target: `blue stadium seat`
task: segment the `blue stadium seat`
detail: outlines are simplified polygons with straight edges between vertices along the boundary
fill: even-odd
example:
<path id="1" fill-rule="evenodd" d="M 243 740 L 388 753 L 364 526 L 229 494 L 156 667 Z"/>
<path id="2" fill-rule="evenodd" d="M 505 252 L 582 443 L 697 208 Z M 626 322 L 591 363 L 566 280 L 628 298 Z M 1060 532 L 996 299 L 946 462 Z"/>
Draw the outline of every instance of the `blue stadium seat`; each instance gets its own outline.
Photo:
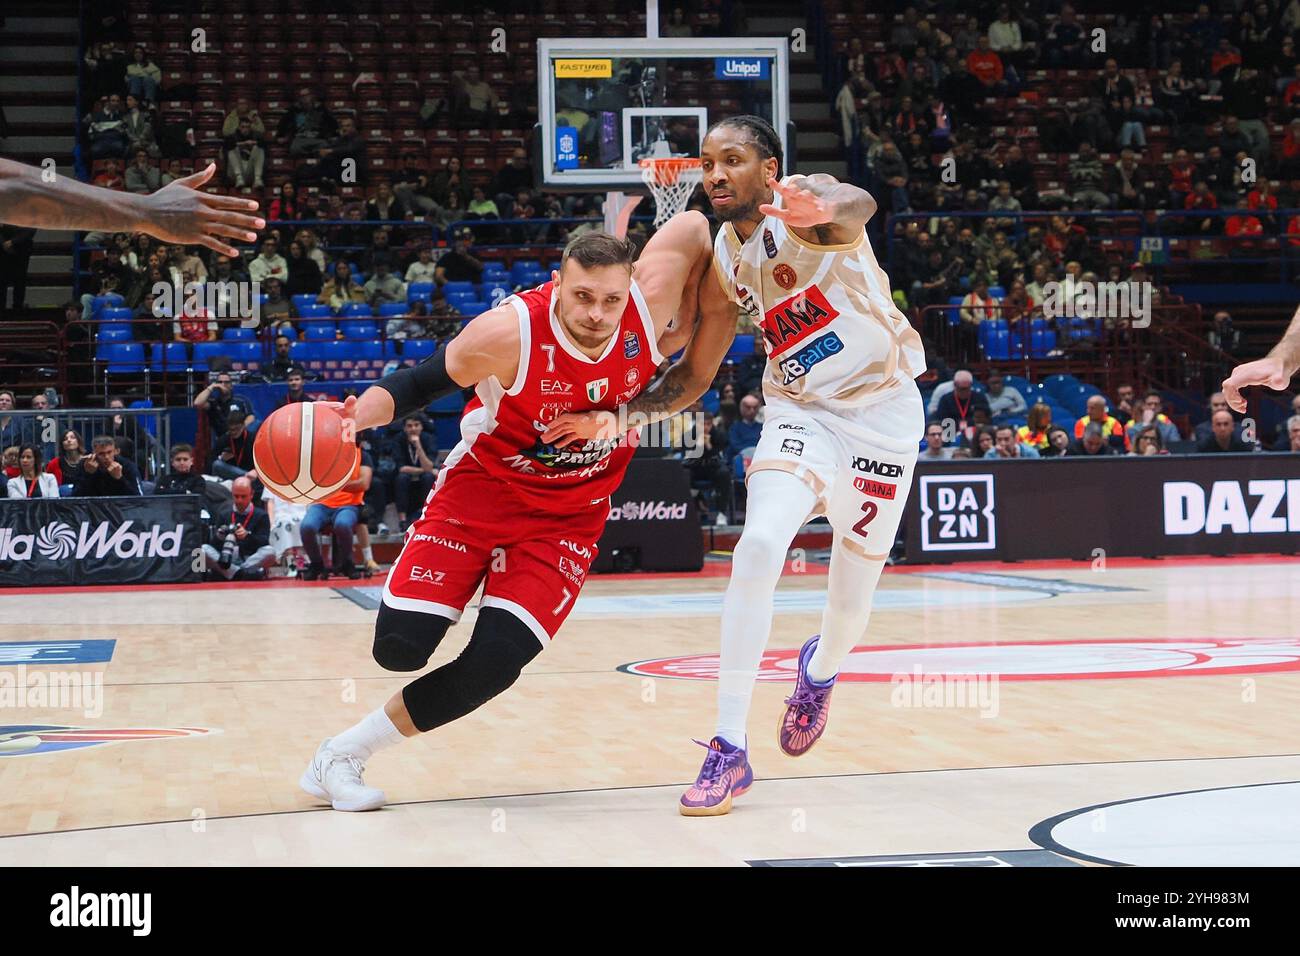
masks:
<path id="1" fill-rule="evenodd" d="M 332 342 L 320 343 L 319 360 L 338 362 L 348 364 L 356 362 L 382 358 L 382 345 L 378 342 L 364 342 L 340 340 Z"/>
<path id="2" fill-rule="evenodd" d="M 990 329 L 985 342 L 985 356 L 991 360 L 1007 360 L 1011 358 L 1011 337 L 1009 331 L 1005 327 Z"/>
<path id="3" fill-rule="evenodd" d="M 479 300 L 487 302 L 494 307 L 502 300 L 513 293 L 513 289 L 505 282 L 485 282 L 481 285 L 482 291 Z"/>
<path id="4" fill-rule="evenodd" d="M 541 267 L 539 260 L 517 260 L 511 265 L 510 274 L 512 280 L 516 285 L 525 284 L 524 275 L 540 271 Z"/>
<path id="5" fill-rule="evenodd" d="M 463 410 L 465 406 L 464 398 L 460 392 L 455 392 L 438 399 L 429 406 L 428 410 L 435 414 L 452 414 L 459 415 Z"/>
<path id="6" fill-rule="evenodd" d="M 720 407 L 720 394 L 718 389 L 711 388 L 700 398 L 705 411 L 712 415 L 718 414 Z"/>
<path id="7" fill-rule="evenodd" d="M 308 319 L 323 318 L 331 318 L 333 314 L 329 306 L 325 304 L 318 304 L 314 303 L 297 308 L 297 313 L 300 318 Z M 300 298 L 295 295 L 295 299 Z"/>
<path id="8" fill-rule="evenodd" d="M 290 357 L 296 362 L 300 363 L 319 360 L 321 356 L 321 342 L 315 341 L 293 342 L 290 347 Z"/>
<path id="9" fill-rule="evenodd" d="M 1049 328 L 1033 328 L 1031 332 L 1031 358 L 1046 358 L 1056 347 L 1056 332 Z"/>
<path id="10" fill-rule="evenodd" d="M 378 333 L 375 322 L 370 320 L 353 320 L 340 323 L 340 328 L 345 339 L 352 340 L 370 340 L 378 338 Z"/>
<path id="11" fill-rule="evenodd" d="M 262 344 L 255 341 L 237 341 L 225 343 L 225 354 L 230 357 L 232 362 L 241 364 L 245 368 L 261 365 L 262 353 Z"/>
<path id="12" fill-rule="evenodd" d="M 478 294 L 471 289 L 448 290 L 444 288 L 444 296 L 449 303 L 455 305 L 463 301 L 475 301 Z"/>
<path id="13" fill-rule="evenodd" d="M 427 304 L 431 303 L 432 299 L 432 293 L 416 293 L 412 294 L 408 293 L 407 305 L 412 305 L 417 302 L 423 302 Z"/>
<path id="14" fill-rule="evenodd" d="M 102 312 L 106 308 L 119 307 L 124 304 L 124 297 L 117 293 L 109 293 L 107 294 L 94 297 L 92 301 L 92 318 L 99 318 Z"/>
<path id="15" fill-rule="evenodd" d="M 169 371 L 184 369 L 188 364 L 186 353 L 185 344 L 181 342 L 171 342 L 169 343 L 153 343 L 150 348 L 150 366 L 152 371 L 162 371 L 164 367 L 164 357 L 166 366 Z"/>
<path id="16" fill-rule="evenodd" d="M 98 317 L 100 322 L 130 323 L 134 316 L 132 309 L 120 306 L 107 306 L 102 309 Z"/>
<path id="17" fill-rule="evenodd" d="M 309 341 L 330 341 L 336 339 L 336 328 L 333 322 L 312 321 L 302 323 L 305 339 Z"/>
<path id="18" fill-rule="evenodd" d="M 739 362 L 753 353 L 755 338 L 754 334 L 737 334 L 734 339 L 726 355 L 726 360 Z"/>
<path id="19" fill-rule="evenodd" d="M 465 293 L 474 294 L 474 283 L 466 281 L 449 281 L 444 284 L 443 289 L 445 295 L 449 298 L 454 294 L 459 293 Z"/>
<path id="20" fill-rule="evenodd" d="M 419 295 L 432 294 L 435 288 L 435 283 L 428 281 L 410 283 L 408 287 L 408 302 L 412 296 Z M 468 285 L 468 283 L 458 283 L 462 285 Z"/>
<path id="21" fill-rule="evenodd" d="M 1004 375 L 1004 386 L 1016 388 L 1026 400 L 1027 404 L 1032 404 L 1031 393 L 1034 389 L 1026 378 L 1018 375 L 1010 374 Z"/>
<path id="22" fill-rule="evenodd" d="M 488 311 L 491 307 L 489 303 L 471 300 L 458 303 L 453 303 L 460 313 L 464 316 L 472 318 L 484 312 Z"/>
<path id="23" fill-rule="evenodd" d="M 407 304 L 398 302 L 396 303 L 384 303 L 380 305 L 379 314 L 380 317 L 388 317 L 405 315 L 407 311 Z"/>
<path id="24" fill-rule="evenodd" d="M 992 297 L 1000 300 L 1000 299 L 1005 298 L 1006 294 L 1005 288 L 1001 286 L 990 286 L 987 293 Z"/>
<path id="25" fill-rule="evenodd" d="M 132 335 L 129 328 L 122 328 L 120 324 L 116 324 L 109 326 L 101 326 L 97 329 L 96 336 L 96 340 L 101 343 L 116 342 L 127 342 L 132 341 Z"/>
<path id="26" fill-rule="evenodd" d="M 223 329 L 221 338 L 226 341 L 251 341 L 256 339 L 255 331 L 251 328 L 240 327 L 231 327 Z"/>
<path id="27" fill-rule="evenodd" d="M 290 299 L 293 308 L 296 314 L 302 315 L 304 308 L 317 304 L 317 295 L 307 294 L 294 294 Z"/>
<path id="28" fill-rule="evenodd" d="M 204 368 L 208 365 L 212 357 L 227 354 L 224 343 L 218 342 L 204 342 L 195 344 L 193 351 L 194 359 L 196 366 L 201 364 Z"/>
<path id="29" fill-rule="evenodd" d="M 1065 374 L 1050 375 L 1042 381 L 1041 385 L 1051 396 L 1059 398 L 1061 394 L 1068 393 L 1068 389 L 1075 388 L 1081 383 L 1073 375 Z"/>
<path id="30" fill-rule="evenodd" d="M 524 273 L 523 286 L 530 288 L 540 285 L 550 280 L 550 273 L 541 270 Z"/>
<path id="31" fill-rule="evenodd" d="M 412 359 L 418 362 L 433 355 L 437 351 L 438 342 L 434 339 L 408 339 L 403 343 L 402 359 Z"/>
<path id="32" fill-rule="evenodd" d="M 361 302 L 350 302 L 343 307 L 340 313 L 341 316 L 351 318 L 371 317 L 373 313 L 369 304 Z"/>
<path id="33" fill-rule="evenodd" d="M 142 344 L 131 342 L 104 343 L 98 348 L 97 359 L 105 364 L 108 373 L 136 373 L 144 371 L 144 350 Z"/>

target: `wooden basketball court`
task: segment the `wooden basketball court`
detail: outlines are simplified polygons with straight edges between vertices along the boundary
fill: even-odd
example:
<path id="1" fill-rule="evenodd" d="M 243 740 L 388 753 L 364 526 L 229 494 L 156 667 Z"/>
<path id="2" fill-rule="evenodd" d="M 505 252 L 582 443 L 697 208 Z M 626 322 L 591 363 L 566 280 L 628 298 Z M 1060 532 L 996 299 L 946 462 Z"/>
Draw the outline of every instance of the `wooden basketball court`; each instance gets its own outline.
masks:
<path id="1" fill-rule="evenodd" d="M 297 779 L 319 742 L 378 706 L 407 680 L 379 669 L 369 652 L 378 581 L 105 589 L 5 593 L 0 663 L 0 855 L 9 865 L 590 864 L 1088 865 L 1097 863 L 1268 864 L 1300 859 L 1300 706 L 1300 582 L 1295 561 L 1278 558 L 1111 563 L 1103 572 L 1083 564 L 928 567 L 886 573 L 866 638 L 845 667 L 824 740 L 799 761 L 779 754 L 774 736 L 796 649 L 818 627 L 825 568 L 786 574 L 749 728 L 756 785 L 726 818 L 681 818 L 676 798 L 698 770 L 703 752 L 690 741 L 712 734 L 720 604 L 728 564 L 712 562 L 704 575 L 594 578 L 560 637 L 508 693 L 466 719 L 376 755 L 365 779 L 387 791 L 391 806 L 371 814 L 334 813 L 297 789 Z M 58 701 L 13 691 L 55 673 L 102 675 L 102 708 L 27 706 Z M 457 653 L 470 628 L 461 624 L 433 662 Z"/>

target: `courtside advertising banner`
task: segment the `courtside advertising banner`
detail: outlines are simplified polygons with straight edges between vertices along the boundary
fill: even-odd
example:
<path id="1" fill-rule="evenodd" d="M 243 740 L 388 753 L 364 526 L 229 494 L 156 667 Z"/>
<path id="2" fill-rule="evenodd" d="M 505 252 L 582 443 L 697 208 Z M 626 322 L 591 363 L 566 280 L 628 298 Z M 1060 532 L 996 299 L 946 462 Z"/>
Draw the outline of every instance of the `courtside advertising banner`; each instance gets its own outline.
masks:
<path id="1" fill-rule="evenodd" d="M 595 573 L 634 569 L 652 571 L 699 571 L 703 566 L 703 546 L 699 515 L 690 493 L 689 474 L 677 459 L 633 458 L 623 481 L 611 498 L 611 511 L 598 545 L 599 551 L 592 568 Z M 627 556 L 627 564 L 621 567 L 615 560 L 615 552 Z"/>
<path id="2" fill-rule="evenodd" d="M 203 532 L 198 496 L 186 496 L 32 499 L 0 500 L 0 587 L 67 585 L 177 583 L 201 579 L 194 567 Z"/>
<path id="3" fill-rule="evenodd" d="M 1146 557 L 1256 553 L 1294 553 L 1300 550 L 1300 455 L 1259 453 L 1125 457 L 1069 457 L 1041 460 L 985 460 L 917 463 L 905 521 L 907 559 L 914 563 L 1065 558 L 1090 561 L 1100 557 Z"/>

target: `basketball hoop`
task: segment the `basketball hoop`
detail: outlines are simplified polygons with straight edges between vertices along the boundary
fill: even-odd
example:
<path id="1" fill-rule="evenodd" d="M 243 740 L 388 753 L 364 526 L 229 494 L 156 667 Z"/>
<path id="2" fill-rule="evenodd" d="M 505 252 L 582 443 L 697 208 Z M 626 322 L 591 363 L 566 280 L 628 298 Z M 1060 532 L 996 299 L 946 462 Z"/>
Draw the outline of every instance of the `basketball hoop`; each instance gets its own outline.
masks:
<path id="1" fill-rule="evenodd" d="M 702 164 L 699 158 L 675 158 L 653 157 L 639 160 L 642 180 L 654 197 L 656 204 L 654 226 L 657 230 L 670 218 L 684 209 L 695 188 L 702 180 Z"/>

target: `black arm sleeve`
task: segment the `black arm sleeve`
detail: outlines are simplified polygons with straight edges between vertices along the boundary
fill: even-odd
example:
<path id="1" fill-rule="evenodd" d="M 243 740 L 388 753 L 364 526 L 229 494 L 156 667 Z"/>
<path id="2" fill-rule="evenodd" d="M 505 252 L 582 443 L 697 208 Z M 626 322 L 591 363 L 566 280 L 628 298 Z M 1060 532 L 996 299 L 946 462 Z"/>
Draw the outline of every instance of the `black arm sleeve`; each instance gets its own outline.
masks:
<path id="1" fill-rule="evenodd" d="M 446 370 L 446 350 L 445 346 L 434 355 L 414 367 L 402 368 L 379 380 L 376 385 L 390 393 L 394 402 L 394 421 L 400 422 L 403 417 L 421 411 L 435 400 L 462 390 L 461 386 L 451 379 Z"/>

